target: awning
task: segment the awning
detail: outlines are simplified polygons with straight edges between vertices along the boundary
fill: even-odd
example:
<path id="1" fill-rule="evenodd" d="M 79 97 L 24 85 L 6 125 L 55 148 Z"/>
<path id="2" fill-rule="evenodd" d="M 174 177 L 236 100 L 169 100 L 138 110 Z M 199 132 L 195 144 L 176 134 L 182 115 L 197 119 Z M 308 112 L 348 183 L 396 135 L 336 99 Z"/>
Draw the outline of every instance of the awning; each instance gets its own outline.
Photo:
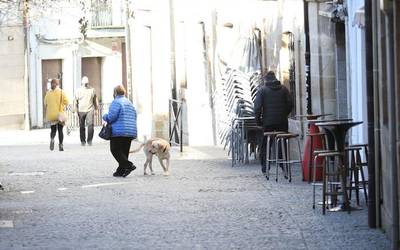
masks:
<path id="1" fill-rule="evenodd" d="M 352 24 L 353 27 L 356 26 L 360 28 L 364 28 L 365 26 L 365 11 L 364 6 L 363 6 L 354 13 L 354 16 Z"/>

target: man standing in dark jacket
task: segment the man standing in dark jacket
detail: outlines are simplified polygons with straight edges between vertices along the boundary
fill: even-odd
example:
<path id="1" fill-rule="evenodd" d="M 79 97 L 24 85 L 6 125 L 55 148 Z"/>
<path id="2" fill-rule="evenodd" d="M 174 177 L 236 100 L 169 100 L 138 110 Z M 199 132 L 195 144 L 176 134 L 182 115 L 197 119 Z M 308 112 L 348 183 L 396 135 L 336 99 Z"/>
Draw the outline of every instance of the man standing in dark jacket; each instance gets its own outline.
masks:
<path id="1" fill-rule="evenodd" d="M 263 126 L 264 132 L 281 131 L 288 132 L 288 116 L 292 110 L 293 106 L 291 94 L 288 89 L 278 81 L 273 71 L 269 71 L 263 78 L 264 85 L 259 87 L 255 101 L 254 107 L 256 123 L 260 126 Z M 261 149 L 261 153 L 260 157 L 262 170 L 264 174 L 266 171 L 266 141 L 264 137 Z"/>

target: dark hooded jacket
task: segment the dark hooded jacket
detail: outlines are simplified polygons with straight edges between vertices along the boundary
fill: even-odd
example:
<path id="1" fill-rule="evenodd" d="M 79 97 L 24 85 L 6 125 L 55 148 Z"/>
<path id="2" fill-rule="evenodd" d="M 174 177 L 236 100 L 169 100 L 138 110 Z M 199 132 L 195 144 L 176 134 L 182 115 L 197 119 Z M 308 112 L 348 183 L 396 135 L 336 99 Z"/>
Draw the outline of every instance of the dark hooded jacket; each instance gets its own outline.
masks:
<path id="1" fill-rule="evenodd" d="M 291 95 L 287 88 L 283 85 L 274 77 L 263 77 L 264 84 L 258 90 L 255 101 L 254 105 L 255 117 L 256 121 L 259 126 L 268 127 L 278 127 L 282 129 L 287 129 L 288 125 L 288 116 L 292 110 L 293 107 Z"/>

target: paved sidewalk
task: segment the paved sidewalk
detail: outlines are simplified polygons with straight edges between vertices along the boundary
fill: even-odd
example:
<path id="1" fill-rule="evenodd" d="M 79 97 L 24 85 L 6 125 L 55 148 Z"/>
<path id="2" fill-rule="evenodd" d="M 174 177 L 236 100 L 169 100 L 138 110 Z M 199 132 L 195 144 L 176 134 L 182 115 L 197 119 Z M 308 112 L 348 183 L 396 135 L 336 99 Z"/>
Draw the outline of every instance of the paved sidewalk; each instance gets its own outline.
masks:
<path id="1" fill-rule="evenodd" d="M 50 128 L 43 129 L 23 130 L 0 130 L 0 146 L 13 145 L 27 145 L 44 144 L 48 144 L 50 140 Z M 66 128 L 64 128 L 64 144 L 80 144 L 79 133 L 79 129 L 73 129 L 68 136 Z M 98 133 L 99 133 L 102 127 L 95 127 L 93 142 L 95 143 L 99 142 L 103 142 L 105 141 L 98 137 Z M 58 133 L 56 136 L 56 144 L 58 141 Z"/>
<path id="2" fill-rule="evenodd" d="M 67 139 L 64 152 L 48 151 L 48 141 L 44 138 L 50 130 L 29 131 L 10 135 L 0 132 L 1 144 L 6 146 L 0 146 L 0 178 L 6 189 L 0 192 L 0 249 L 317 249 L 389 249 L 389 242 L 381 231 L 367 228 L 367 208 L 349 214 L 343 212 L 322 214 L 319 206 L 314 212 L 311 206 L 312 186 L 301 181 L 299 168 L 295 169 L 292 184 L 282 179 L 278 182 L 265 180 L 257 163 L 232 168 L 227 152 L 218 147 L 185 147 L 182 154 L 177 147 L 172 148 L 171 176 L 163 176 L 157 159 L 153 161 L 156 176 L 143 176 L 144 155 L 141 151 L 129 157 L 139 168 L 126 178 L 117 178 L 110 176 L 117 165 L 109 152 L 108 143 L 97 138 L 92 147 L 80 147 L 77 132 Z M 136 141 L 132 147 L 137 147 Z"/>

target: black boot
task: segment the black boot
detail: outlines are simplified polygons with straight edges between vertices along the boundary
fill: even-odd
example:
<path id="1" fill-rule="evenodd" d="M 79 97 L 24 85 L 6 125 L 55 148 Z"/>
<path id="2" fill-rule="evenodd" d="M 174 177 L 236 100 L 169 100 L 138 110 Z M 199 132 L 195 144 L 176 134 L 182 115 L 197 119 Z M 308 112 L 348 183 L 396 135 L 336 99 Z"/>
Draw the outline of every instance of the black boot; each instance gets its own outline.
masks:
<path id="1" fill-rule="evenodd" d="M 136 167 L 133 163 L 132 166 L 129 167 L 125 169 L 124 174 L 123 173 L 122 177 L 127 177 L 130 173 L 136 169 Z"/>
<path id="2" fill-rule="evenodd" d="M 119 166 L 113 174 L 114 177 L 122 177 L 124 173 L 124 169 L 123 168 Z"/>
<path id="3" fill-rule="evenodd" d="M 50 144 L 50 150 L 53 151 L 54 149 L 54 139 L 51 139 Z"/>

